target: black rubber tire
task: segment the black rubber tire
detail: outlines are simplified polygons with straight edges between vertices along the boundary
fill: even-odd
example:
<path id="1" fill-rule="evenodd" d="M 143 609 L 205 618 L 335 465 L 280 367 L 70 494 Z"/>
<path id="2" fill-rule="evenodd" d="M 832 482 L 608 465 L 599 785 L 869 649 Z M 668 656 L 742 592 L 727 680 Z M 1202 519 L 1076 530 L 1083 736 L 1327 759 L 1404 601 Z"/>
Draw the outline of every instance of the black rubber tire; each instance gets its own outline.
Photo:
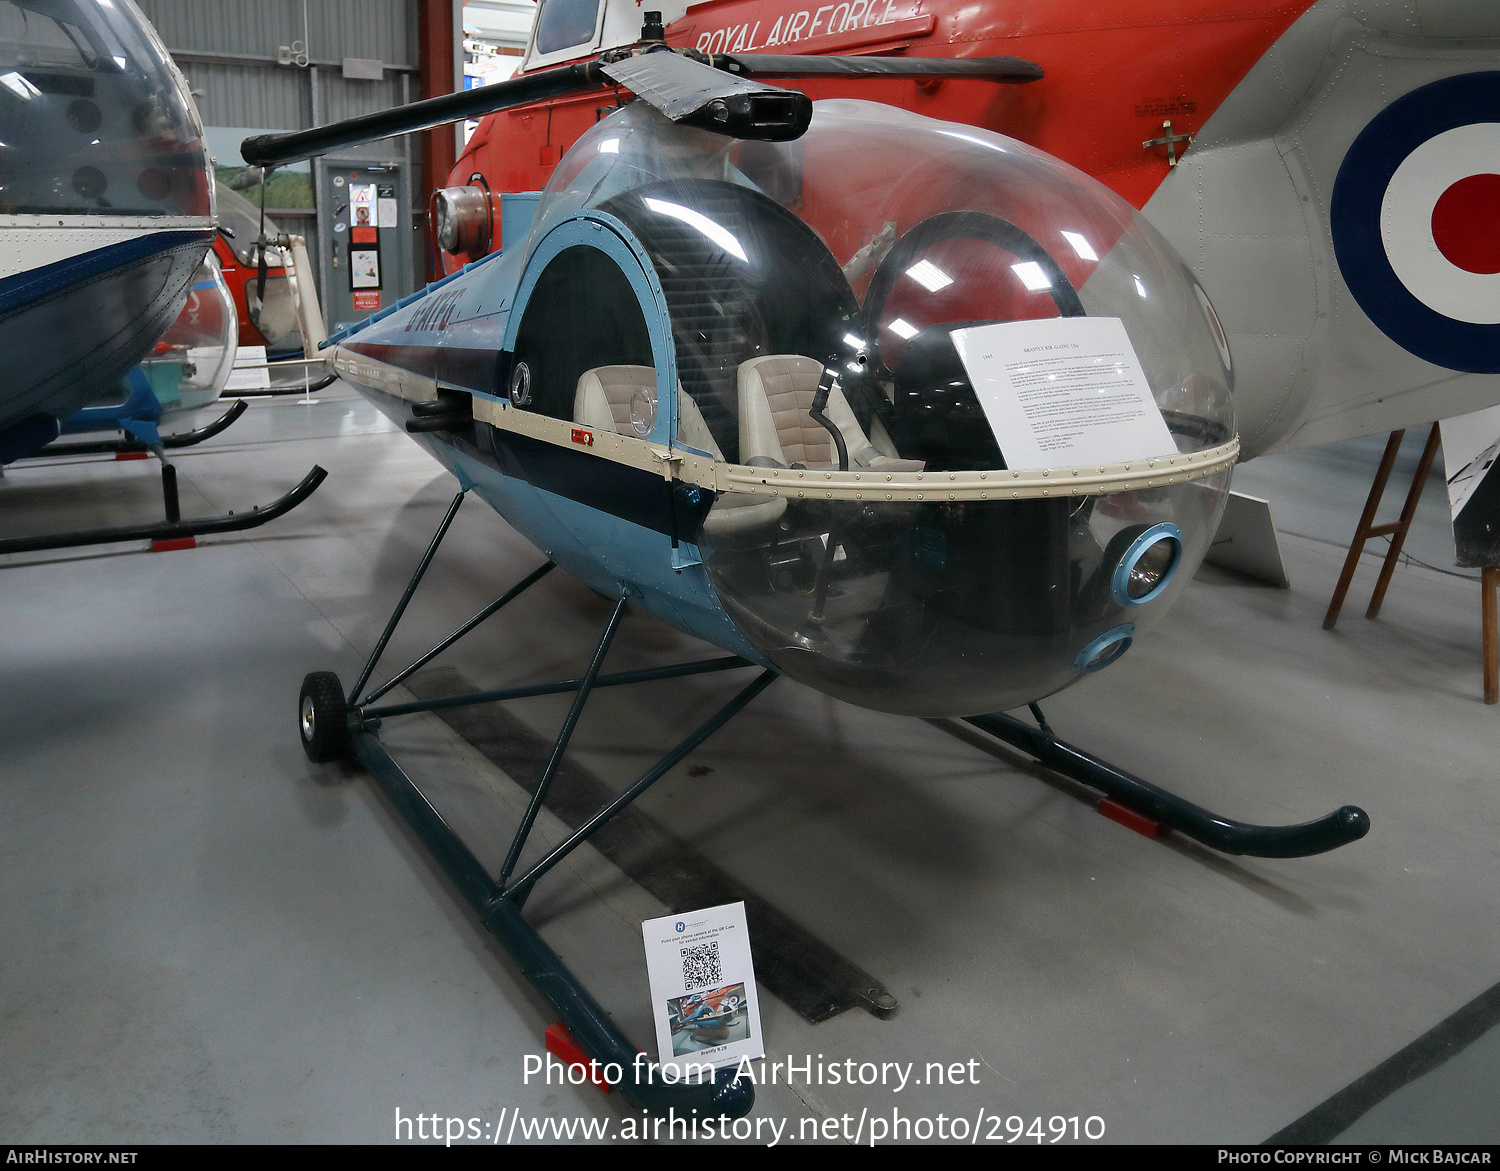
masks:
<path id="1" fill-rule="evenodd" d="M 347 704 L 339 677 L 333 672 L 321 671 L 308 674 L 303 680 L 298 705 L 298 723 L 302 746 L 309 760 L 319 764 L 331 762 L 347 754 L 351 746 L 347 723 Z"/>

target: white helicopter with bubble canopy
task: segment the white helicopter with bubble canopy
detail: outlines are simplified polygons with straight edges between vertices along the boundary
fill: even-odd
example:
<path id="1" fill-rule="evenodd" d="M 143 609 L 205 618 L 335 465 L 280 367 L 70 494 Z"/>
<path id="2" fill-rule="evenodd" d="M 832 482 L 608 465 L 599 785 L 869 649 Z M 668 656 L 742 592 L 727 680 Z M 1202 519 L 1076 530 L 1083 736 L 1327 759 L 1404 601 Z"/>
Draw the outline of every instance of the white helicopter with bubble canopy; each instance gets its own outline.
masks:
<path id="1" fill-rule="evenodd" d="M 152 29 L 129 0 L 115 5 L 86 0 L 5 0 L 0 5 L 0 231 L 10 245 L 0 263 L 0 343 L 7 357 L 0 375 L 0 462 L 7 462 L 56 438 L 62 420 L 114 385 L 151 350 L 181 308 L 215 232 L 212 184 L 199 121 L 184 82 Z"/>
<path id="2" fill-rule="evenodd" d="M 0 466 L 34 453 L 56 440 L 68 419 L 92 402 L 109 403 L 129 381 L 143 386 L 153 373 L 174 391 L 173 405 L 200 405 L 216 397 L 234 342 L 191 329 L 201 360 L 153 352 L 190 296 L 222 293 L 223 281 L 204 260 L 216 236 L 214 188 L 199 117 L 182 78 L 156 34 L 131 0 L 0 0 L 0 354 Z M 250 529 L 280 515 L 310 495 L 326 474 L 315 468 L 296 488 L 263 509 L 184 520 L 178 506 L 175 472 L 163 452 L 206 438 L 233 420 L 228 416 L 209 428 L 163 439 L 148 419 L 142 439 L 161 457 L 165 521 L 33 536 L 0 537 L 0 554 L 146 538 L 156 547 L 179 547 L 197 534 Z M 118 449 L 119 444 L 73 444 L 52 454 Z"/>

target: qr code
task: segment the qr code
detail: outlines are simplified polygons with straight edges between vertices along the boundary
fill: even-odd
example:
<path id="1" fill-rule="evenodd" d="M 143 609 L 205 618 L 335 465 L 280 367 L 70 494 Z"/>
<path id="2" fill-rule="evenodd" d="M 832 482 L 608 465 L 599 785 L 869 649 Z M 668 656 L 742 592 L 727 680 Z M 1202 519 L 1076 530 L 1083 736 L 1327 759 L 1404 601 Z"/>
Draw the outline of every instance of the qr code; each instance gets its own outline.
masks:
<path id="1" fill-rule="evenodd" d="M 718 941 L 710 941 L 700 945 L 681 948 L 685 990 L 690 991 L 702 988 L 717 987 L 723 983 L 723 976 Z"/>

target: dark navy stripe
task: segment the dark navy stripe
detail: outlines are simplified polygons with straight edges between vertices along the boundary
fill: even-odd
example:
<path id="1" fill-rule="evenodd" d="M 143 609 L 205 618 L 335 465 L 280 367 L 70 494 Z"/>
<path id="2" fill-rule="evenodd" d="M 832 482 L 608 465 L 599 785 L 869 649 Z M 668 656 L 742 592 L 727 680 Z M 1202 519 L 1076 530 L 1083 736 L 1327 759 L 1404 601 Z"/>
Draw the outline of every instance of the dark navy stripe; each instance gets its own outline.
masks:
<path id="1" fill-rule="evenodd" d="M 1415 1041 L 1265 1141 L 1265 1145 L 1305 1145 L 1329 1143 L 1370 1110 L 1399 1089 L 1429 1073 L 1467 1048 L 1500 1022 L 1500 985 L 1496 985 L 1471 1001 Z"/>
<path id="2" fill-rule="evenodd" d="M 704 494 L 703 506 L 692 515 L 673 516 L 673 485 L 657 473 L 619 464 L 581 449 L 566 448 L 538 439 L 479 424 L 492 433 L 495 466 L 505 475 L 526 481 L 531 485 L 654 531 L 672 536 L 675 523 L 682 538 L 692 540 L 712 499 L 711 494 Z"/>
<path id="3" fill-rule="evenodd" d="M 453 386 L 494 394 L 498 381 L 499 352 L 494 349 L 482 349 L 416 344 L 396 344 L 350 341 L 343 345 L 349 351 Z"/>
<path id="4" fill-rule="evenodd" d="M 94 250 L 12 276 L 0 279 L 0 316 L 4 315 L 88 282 L 111 271 L 126 267 L 182 247 L 212 241 L 215 232 L 211 229 L 154 231 L 137 238 Z"/>

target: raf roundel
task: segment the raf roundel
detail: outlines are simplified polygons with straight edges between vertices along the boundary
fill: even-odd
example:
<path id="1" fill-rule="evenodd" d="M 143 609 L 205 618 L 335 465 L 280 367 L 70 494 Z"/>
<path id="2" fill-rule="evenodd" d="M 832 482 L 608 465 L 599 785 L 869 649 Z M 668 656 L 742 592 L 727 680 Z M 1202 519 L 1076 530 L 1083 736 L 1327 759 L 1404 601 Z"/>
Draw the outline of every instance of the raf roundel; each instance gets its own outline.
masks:
<path id="1" fill-rule="evenodd" d="M 1333 191 L 1331 217 L 1335 253 L 1344 279 L 1363 311 L 1387 336 L 1413 354 L 1441 367 L 1473 373 L 1500 373 L 1500 72 L 1479 72 L 1448 78 L 1422 87 L 1393 102 L 1364 128 L 1345 155 Z"/>

